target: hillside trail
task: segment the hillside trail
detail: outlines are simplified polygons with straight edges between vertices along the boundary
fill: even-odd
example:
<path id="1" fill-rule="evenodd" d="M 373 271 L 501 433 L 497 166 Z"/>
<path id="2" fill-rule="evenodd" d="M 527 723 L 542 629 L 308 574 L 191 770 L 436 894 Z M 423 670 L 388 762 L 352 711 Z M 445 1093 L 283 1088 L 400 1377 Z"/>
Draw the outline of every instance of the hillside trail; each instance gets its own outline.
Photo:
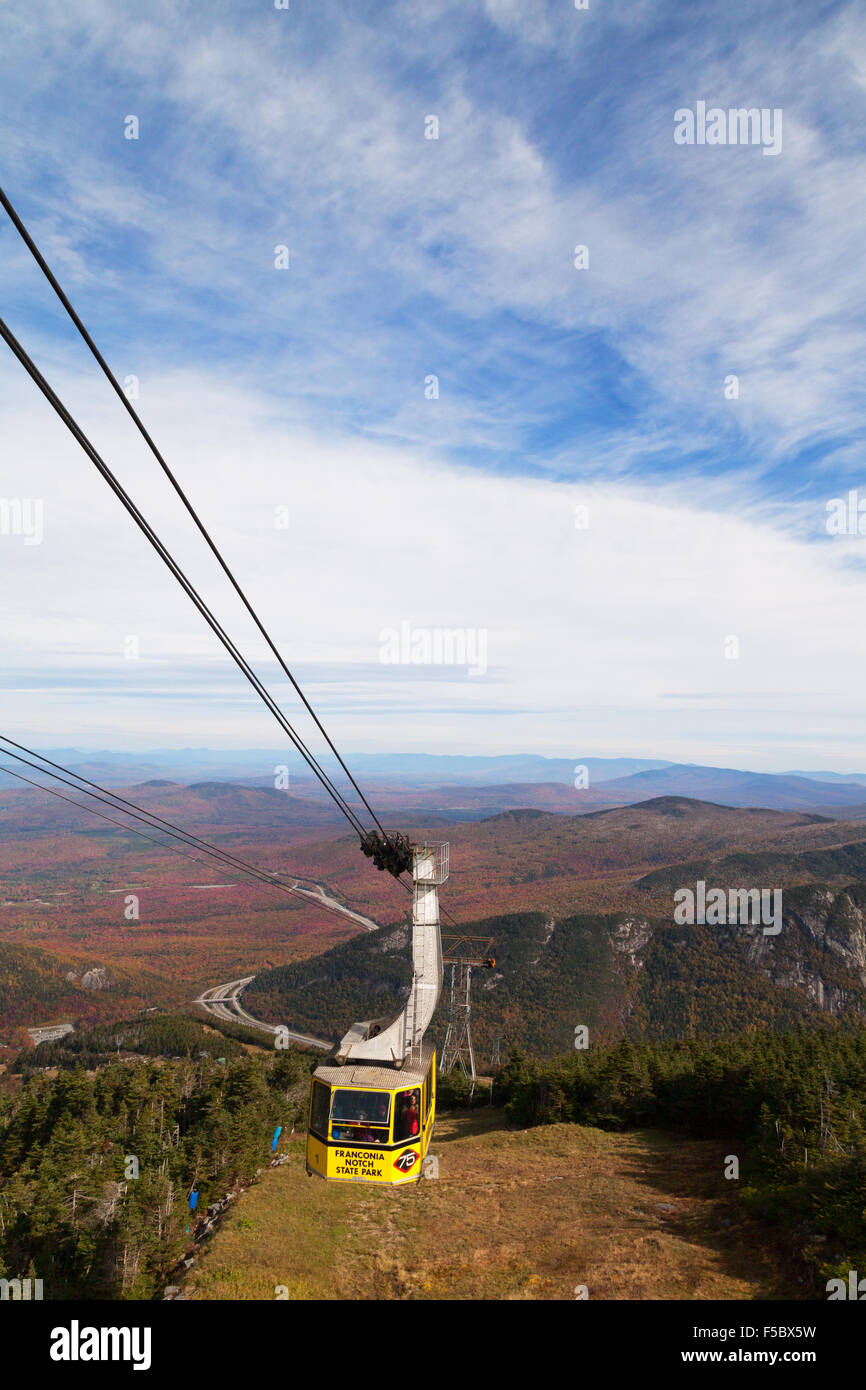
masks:
<path id="1" fill-rule="evenodd" d="M 724 1179 L 725 1144 L 685 1140 L 656 1130 L 616 1134 L 569 1124 L 509 1131 L 500 1111 L 447 1114 L 437 1124 L 431 1151 L 439 1159 L 439 1178 L 399 1188 L 327 1184 L 305 1177 L 302 1144 L 293 1145 L 291 1160 L 247 1191 L 207 1247 L 185 1287 L 186 1298 L 574 1300 L 585 1286 L 588 1297 L 620 1300 L 804 1298 L 806 1291 L 784 1276 L 767 1231 L 737 1210 L 732 1182 Z"/>

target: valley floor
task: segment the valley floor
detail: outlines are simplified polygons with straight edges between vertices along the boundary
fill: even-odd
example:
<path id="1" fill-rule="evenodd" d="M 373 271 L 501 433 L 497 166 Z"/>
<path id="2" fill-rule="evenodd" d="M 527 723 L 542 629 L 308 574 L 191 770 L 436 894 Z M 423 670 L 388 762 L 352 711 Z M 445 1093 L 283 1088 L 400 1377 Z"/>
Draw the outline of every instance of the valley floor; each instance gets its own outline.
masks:
<path id="1" fill-rule="evenodd" d="M 399 1188 L 327 1184 L 304 1174 L 302 1141 L 292 1141 L 290 1162 L 266 1173 L 240 1199 L 217 1234 L 201 1248 L 184 1287 L 185 1299 L 275 1299 L 342 1299 L 574 1300 L 578 1286 L 586 1285 L 590 1298 L 627 1300 L 803 1298 L 806 1292 L 781 1276 L 764 1228 L 740 1216 L 723 1173 L 726 1145 L 688 1141 L 655 1130 L 617 1134 L 566 1124 L 521 1131 L 507 1130 L 501 1111 L 450 1113 L 438 1122 L 431 1152 L 439 1157 L 439 1179 Z"/>

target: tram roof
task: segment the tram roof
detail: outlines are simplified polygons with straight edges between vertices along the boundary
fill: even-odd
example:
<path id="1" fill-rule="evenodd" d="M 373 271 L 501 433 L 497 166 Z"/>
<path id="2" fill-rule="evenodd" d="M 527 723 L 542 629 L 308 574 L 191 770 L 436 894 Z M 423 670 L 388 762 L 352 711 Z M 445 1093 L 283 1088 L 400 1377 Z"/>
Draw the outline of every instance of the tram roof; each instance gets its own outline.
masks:
<path id="1" fill-rule="evenodd" d="M 329 1085 L 347 1088 L 400 1090 L 423 1082 L 435 1050 L 431 1044 L 422 1044 L 420 1064 L 413 1064 L 407 1061 L 401 1069 L 358 1061 L 344 1065 L 318 1066 L 313 1074 L 315 1078 Z"/>

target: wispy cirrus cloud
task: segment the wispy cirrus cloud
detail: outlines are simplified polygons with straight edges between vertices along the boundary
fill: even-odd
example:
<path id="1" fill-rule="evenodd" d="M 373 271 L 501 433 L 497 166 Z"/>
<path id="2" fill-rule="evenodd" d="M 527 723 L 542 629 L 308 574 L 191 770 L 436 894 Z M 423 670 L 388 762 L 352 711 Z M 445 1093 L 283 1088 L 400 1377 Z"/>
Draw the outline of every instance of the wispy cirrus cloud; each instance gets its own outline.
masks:
<path id="1" fill-rule="evenodd" d="M 856 250 L 862 239 L 864 151 L 838 119 L 841 88 L 849 116 L 864 103 L 856 60 L 863 29 L 854 12 L 838 9 L 817 30 L 744 5 L 728 6 L 708 26 L 700 14 L 654 6 L 612 17 L 556 5 L 489 4 L 482 13 L 445 3 L 414 7 L 348 13 L 337 5 L 263 14 L 258 7 L 215 7 L 207 18 L 167 3 L 136 25 L 104 3 L 75 10 L 53 29 L 44 62 L 61 76 L 86 31 L 82 114 L 59 123 L 41 156 L 48 178 L 39 192 L 55 228 L 55 250 L 74 275 L 111 234 L 104 301 L 113 318 L 125 298 L 136 352 L 172 321 L 175 352 L 197 350 L 262 365 L 268 354 L 312 419 L 328 398 L 349 428 L 377 429 L 495 466 L 496 453 L 526 454 L 543 466 L 548 440 L 601 428 L 639 445 L 649 415 L 680 435 L 678 465 L 702 468 L 760 449 L 759 467 L 796 463 L 799 450 L 816 443 L 835 456 L 859 424 L 856 355 L 863 345 L 863 294 Z M 754 149 L 678 149 L 672 141 L 673 109 L 702 91 L 710 102 L 783 106 L 784 155 L 767 161 Z M 273 245 L 291 244 L 292 270 L 280 281 L 273 267 Z M 139 142 L 122 140 L 122 118 L 134 105 L 143 124 Z M 439 404 L 431 411 L 422 392 L 429 371 L 443 379 Z M 591 247 L 590 271 L 574 271 L 571 248 L 579 241 Z M 36 30 L 21 19 L 17 36 L 20 57 L 32 51 Z M 725 402 L 722 383 L 730 371 L 740 376 L 740 400 Z M 551 381 L 549 334 L 559 335 L 558 381 Z M 424 116 L 436 108 L 440 139 L 424 140 Z M 483 376 L 474 366 L 480 353 L 499 364 Z M 695 428 L 717 447 L 695 453 Z M 226 327 L 214 336 L 213 315 L 222 311 Z"/>
<path id="2" fill-rule="evenodd" d="M 578 747 L 648 756 L 659 747 L 672 759 L 774 768 L 806 764 L 829 719 L 833 733 L 821 757 L 853 771 L 862 765 L 862 690 L 866 677 L 866 650 L 856 637 L 866 597 L 866 572 L 848 565 L 849 542 L 819 546 L 786 532 L 768 513 L 743 514 L 736 485 L 726 497 L 722 480 L 706 496 L 628 479 L 586 482 L 496 475 L 424 456 L 399 445 L 306 436 L 224 375 L 217 381 L 187 375 L 155 381 L 148 418 L 193 500 L 342 746 L 499 750 L 517 745 L 551 753 Z M 272 747 L 276 729 L 180 590 L 34 393 L 6 406 L 7 478 L 17 496 L 29 489 L 45 501 L 44 539 L 28 549 L 19 535 L 0 536 L 0 564 L 20 581 L 2 590 L 3 707 L 6 731 L 30 741 L 145 747 L 172 742 Z M 95 440 L 198 586 L 305 731 L 304 715 L 170 492 L 111 404 L 70 374 L 64 388 L 81 401 Z M 384 660 L 386 641 L 405 624 L 415 633 L 468 632 L 471 644 L 483 641 L 483 669 L 472 675 L 466 657 L 440 665 Z M 208 407 L 190 414 L 190 398 Z"/>
<path id="3" fill-rule="evenodd" d="M 287 631 L 305 661 L 370 662 L 370 632 L 397 617 L 490 628 L 516 684 L 498 708 L 589 708 L 600 741 L 630 727 L 631 696 L 606 703 L 611 687 L 633 689 L 648 754 L 669 738 L 697 757 L 700 740 L 747 737 L 732 671 L 729 719 L 678 726 L 656 690 L 690 690 L 700 626 L 753 632 L 791 689 L 811 692 L 811 712 L 792 708 L 785 735 L 801 762 L 822 699 L 853 703 L 861 669 L 847 645 L 861 578 L 856 540 L 828 547 L 822 505 L 859 480 L 863 432 L 860 376 L 866 340 L 862 270 L 866 25 L 854 6 L 679 6 L 669 3 L 580 11 L 554 0 L 303 5 L 284 11 L 219 1 L 205 10 L 163 0 L 132 16 L 103 0 L 88 0 L 44 20 L 23 3 L 3 9 L 0 101 L 6 185 L 119 374 L 139 378 L 143 414 L 176 449 L 182 468 L 265 590 L 285 593 L 287 557 L 259 551 L 269 507 L 291 496 L 315 524 L 292 532 L 291 581 L 306 593 L 319 574 L 313 628 L 302 618 Z M 0 556 L 43 607 L 9 615 L 8 658 L 17 664 L 26 650 L 104 652 L 127 627 L 152 633 L 162 656 L 209 652 L 161 581 L 131 559 L 111 592 L 101 565 L 139 552 L 92 482 L 72 494 L 50 459 L 81 468 L 31 402 L 22 416 L 19 368 L 0 362 L 0 398 L 7 408 L 3 490 L 9 496 L 39 487 L 60 523 L 36 559 L 5 547 Z M 189 541 L 138 446 L 115 428 L 49 293 L 7 226 L 0 233 L 0 290 L 5 316 L 64 388 L 86 427 L 100 432 L 182 549 Z M 783 152 L 674 145 L 673 112 L 696 101 L 783 109 Z M 578 498 L 618 496 L 623 511 L 599 550 L 585 544 L 578 573 L 597 619 L 559 599 L 576 578 L 553 535 L 572 481 Z M 762 567 L 746 586 L 753 605 L 726 616 L 698 563 L 729 569 Z M 661 658 L 683 601 L 668 570 L 671 546 L 693 593 L 682 664 Z M 370 598 L 397 576 L 412 598 L 395 615 Z M 768 714 L 748 734 L 750 750 L 783 736 Z M 330 469 L 326 505 L 309 492 L 309 468 Z M 423 479 L 452 501 L 427 517 Z M 447 719 L 454 746 L 474 695 Z M 418 563 L 430 566 L 442 600 L 435 605 Z M 344 590 L 358 571 L 369 581 L 347 605 Z M 81 559 L 97 555 L 103 578 L 94 585 Z M 140 139 L 123 139 L 127 114 L 140 117 Z M 684 533 L 697 525 L 713 540 L 693 548 Z M 276 245 L 290 247 L 290 269 L 274 269 Z M 577 641 L 585 656 L 563 663 L 557 652 Z M 577 243 L 589 246 L 589 269 L 573 265 Z M 360 642 L 337 641 L 333 614 Z M 739 377 L 739 399 L 724 399 L 728 375 Z M 809 617 L 792 626 L 788 594 Z M 438 140 L 424 138 L 427 116 L 438 118 Z M 421 557 L 412 506 L 425 518 Z M 641 617 L 623 624 L 617 602 Z"/>

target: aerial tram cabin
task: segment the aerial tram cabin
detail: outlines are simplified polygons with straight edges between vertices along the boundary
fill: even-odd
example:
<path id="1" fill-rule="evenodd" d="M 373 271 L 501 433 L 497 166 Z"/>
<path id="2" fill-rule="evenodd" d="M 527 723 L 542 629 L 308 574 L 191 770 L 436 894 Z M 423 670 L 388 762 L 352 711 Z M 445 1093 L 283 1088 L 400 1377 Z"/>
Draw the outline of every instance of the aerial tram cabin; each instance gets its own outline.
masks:
<path id="1" fill-rule="evenodd" d="M 432 1137 L 435 1117 L 436 1060 L 434 1047 L 424 1044 L 419 1065 L 408 1063 L 400 1071 L 370 1064 L 319 1066 L 312 1081 L 306 1170 L 332 1180 L 402 1183 L 418 1178 Z"/>
<path id="2" fill-rule="evenodd" d="M 436 1052 L 423 1038 L 441 994 L 443 969 L 439 916 L 438 888 L 448 877 L 449 845 L 407 845 L 407 863 L 411 863 L 413 880 L 412 985 L 405 1008 L 393 1021 L 385 1018 L 355 1023 L 338 1046 L 334 1062 L 318 1066 L 312 1077 L 306 1157 L 306 1173 L 332 1181 L 370 1181 L 397 1184 L 419 1179 L 435 1123 L 436 1081 Z"/>

